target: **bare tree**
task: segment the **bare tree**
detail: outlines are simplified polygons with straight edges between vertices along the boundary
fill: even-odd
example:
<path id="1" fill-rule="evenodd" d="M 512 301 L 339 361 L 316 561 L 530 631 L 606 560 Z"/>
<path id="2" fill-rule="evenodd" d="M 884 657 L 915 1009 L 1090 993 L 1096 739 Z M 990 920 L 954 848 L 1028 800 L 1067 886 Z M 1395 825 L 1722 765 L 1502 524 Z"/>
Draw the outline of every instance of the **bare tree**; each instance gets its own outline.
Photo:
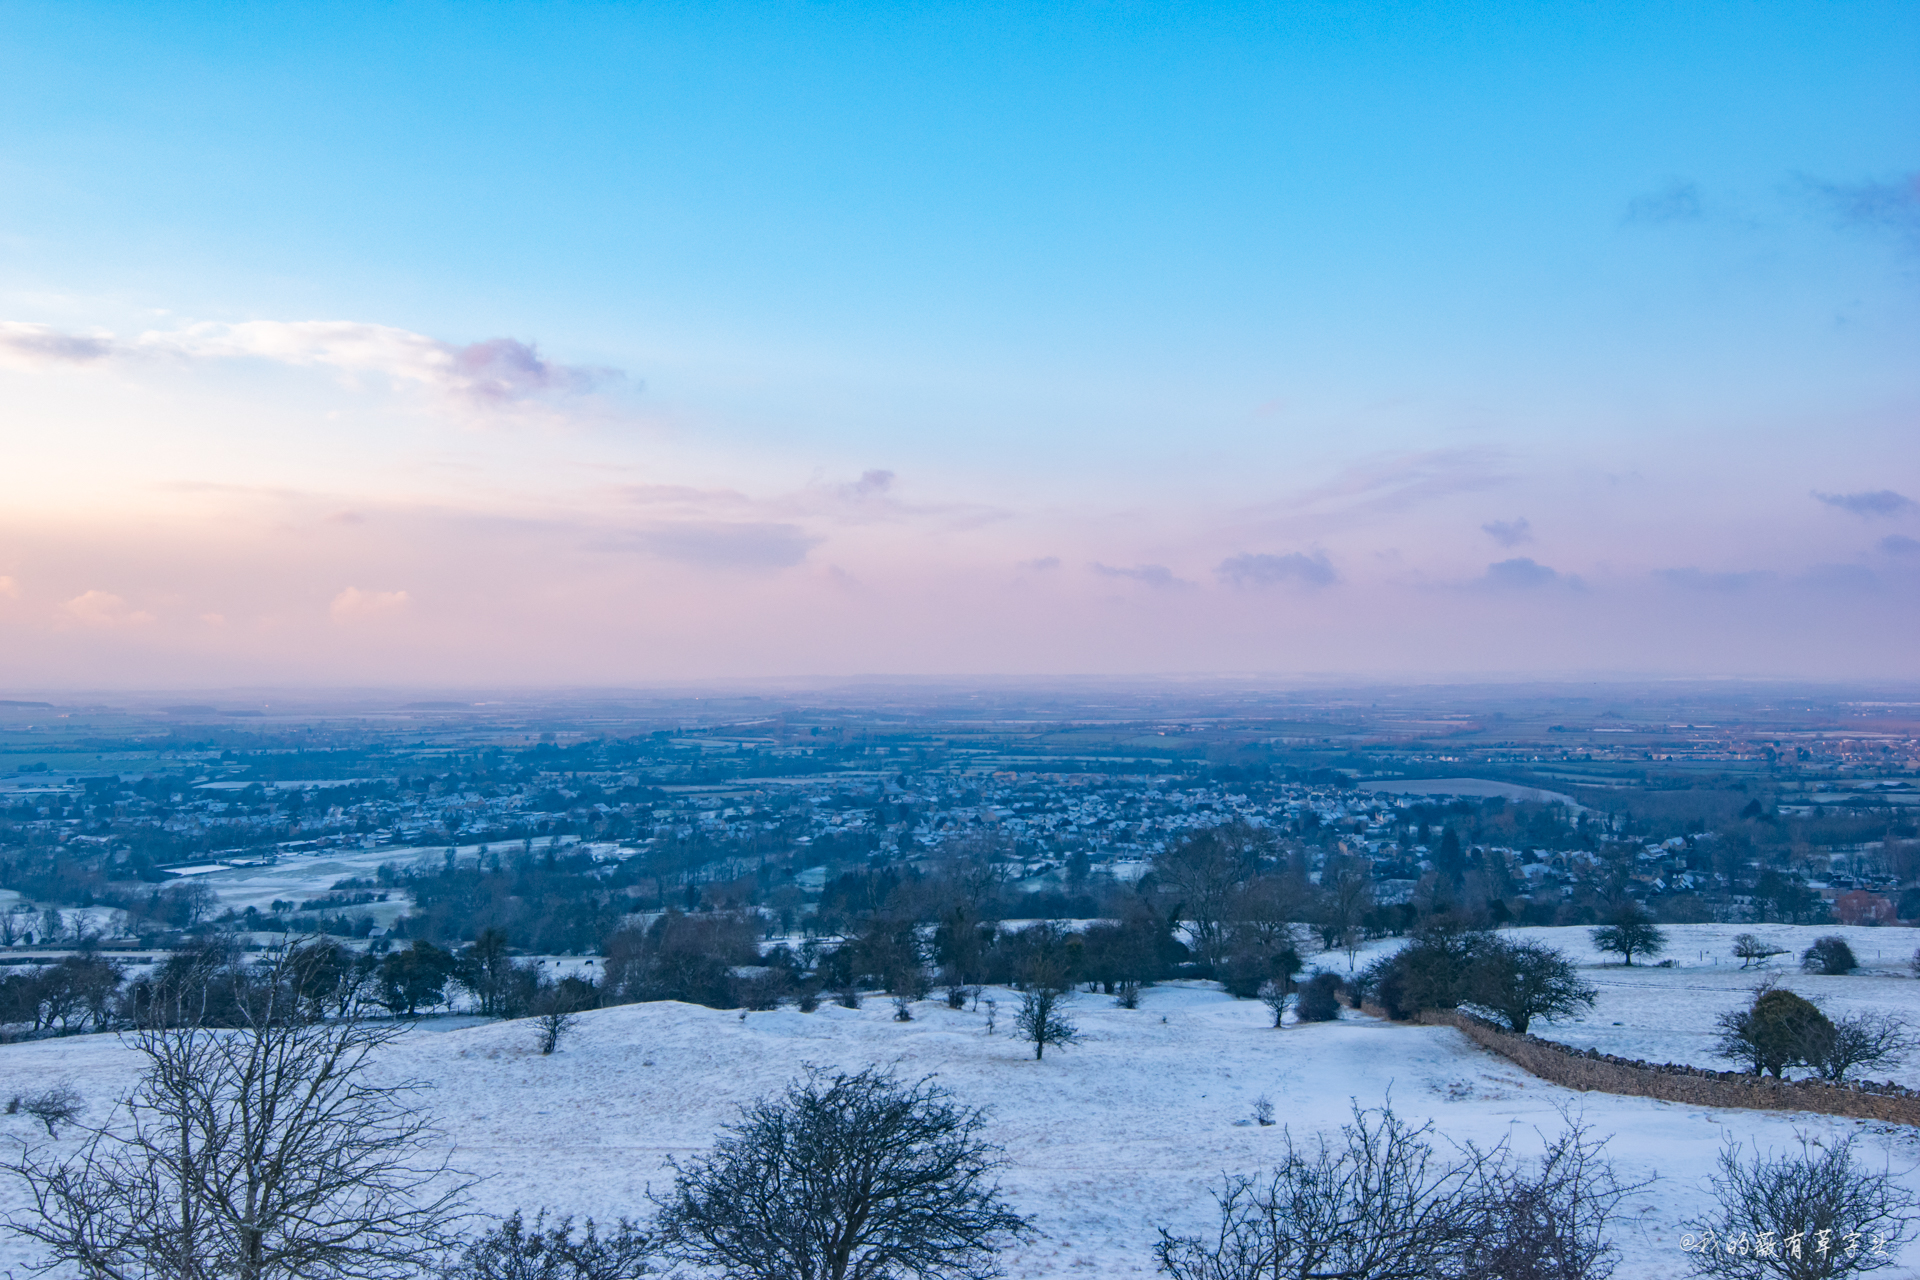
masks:
<path id="1" fill-rule="evenodd" d="M 1275 980 L 1269 980 L 1261 985 L 1259 996 L 1269 1009 L 1273 1016 L 1273 1025 L 1276 1029 L 1282 1026 L 1284 1015 L 1293 1003 L 1293 994 L 1287 988 L 1287 983 Z"/>
<path id="2" fill-rule="evenodd" d="M 1770 957 L 1787 953 L 1785 949 L 1762 940 L 1752 933 L 1741 933 L 1734 938 L 1733 954 L 1742 960 L 1742 970 L 1754 964 L 1764 964 Z"/>
<path id="3" fill-rule="evenodd" d="M 571 1216 L 559 1217 L 550 1225 L 543 1209 L 529 1230 L 518 1211 L 467 1244 L 458 1261 L 444 1273 L 446 1280 L 628 1280 L 653 1273 L 651 1239 L 633 1224 L 623 1218 L 615 1231 L 602 1238 L 590 1218 L 577 1237 Z"/>
<path id="4" fill-rule="evenodd" d="M 1887 1172 L 1865 1169 L 1854 1155 L 1855 1135 L 1850 1135 L 1818 1147 L 1803 1137 L 1799 1153 L 1777 1156 L 1756 1152 L 1751 1162 L 1742 1159 L 1739 1143 L 1729 1142 L 1720 1155 L 1718 1176 L 1711 1179 L 1719 1210 L 1710 1218 L 1686 1221 L 1681 1246 L 1691 1254 L 1694 1274 L 1733 1280 L 1834 1280 L 1894 1265 L 1901 1245 L 1913 1237 L 1914 1198 Z"/>
<path id="5" fill-rule="evenodd" d="M 954 1104 L 950 1094 L 924 1079 L 911 1085 L 868 1069 L 855 1075 L 810 1073 L 779 1096 L 751 1104 L 710 1155 L 685 1169 L 676 1164 L 674 1189 L 660 1204 L 661 1247 L 667 1256 L 737 1277 L 781 1276 L 796 1280 L 888 1280 L 981 1280 L 995 1274 L 994 1256 L 1002 1239 L 1029 1231 L 1028 1222 L 1005 1206 L 991 1177 L 999 1165 L 999 1150 L 980 1139 L 984 1113 Z"/>
<path id="6" fill-rule="evenodd" d="M 1815 1023 L 1808 1030 L 1802 1057 L 1823 1079 L 1842 1081 L 1850 1069 L 1896 1063 L 1913 1050 L 1914 1042 L 1907 1023 L 1896 1016 L 1870 1012 L 1833 1020 L 1824 1024 Z"/>
<path id="7" fill-rule="evenodd" d="M 61 1084 L 37 1094 L 27 1096 L 19 1100 L 21 1109 L 44 1124 L 50 1138 L 58 1138 L 57 1125 L 75 1123 L 84 1107 L 84 1101 L 76 1091 Z"/>
<path id="8" fill-rule="evenodd" d="M 539 990 L 532 1003 L 537 1046 L 542 1055 L 550 1055 L 556 1051 L 562 1040 L 576 1028 L 579 1022 L 579 1011 L 590 1005 L 592 990 L 585 983 L 570 979 Z"/>
<path id="9" fill-rule="evenodd" d="M 1169 848 L 1155 860 L 1154 871 L 1174 900 L 1173 915 L 1185 923 L 1203 962 L 1210 966 L 1220 963 L 1226 952 L 1229 925 L 1239 888 L 1256 870 L 1261 854 L 1271 851 L 1272 834 L 1240 821 L 1194 832 Z"/>
<path id="10" fill-rule="evenodd" d="M 1062 1013 L 1062 1007 L 1072 999 L 1071 992 L 1063 987 L 1035 982 L 1022 994 L 1022 1003 L 1015 1015 L 1015 1025 L 1022 1037 L 1035 1045 L 1035 1058 L 1040 1061 L 1048 1044 L 1063 1047 L 1079 1042 L 1077 1027 Z"/>
<path id="11" fill-rule="evenodd" d="M 314 1022 L 302 1018 L 283 952 L 237 1004 L 244 1018 L 237 1031 L 194 1026 L 143 1029 L 129 1039 L 148 1061 L 145 1076 L 120 1113 L 63 1161 L 30 1150 L 8 1168 L 25 1182 L 33 1205 L 10 1224 L 48 1250 L 47 1265 L 72 1264 L 91 1280 L 295 1280 L 383 1280 L 410 1274 L 438 1252 L 466 1188 L 437 1156 L 427 1122 L 406 1103 L 412 1085 L 375 1083 L 365 1072 L 375 1051 L 402 1030 L 358 1021 Z"/>

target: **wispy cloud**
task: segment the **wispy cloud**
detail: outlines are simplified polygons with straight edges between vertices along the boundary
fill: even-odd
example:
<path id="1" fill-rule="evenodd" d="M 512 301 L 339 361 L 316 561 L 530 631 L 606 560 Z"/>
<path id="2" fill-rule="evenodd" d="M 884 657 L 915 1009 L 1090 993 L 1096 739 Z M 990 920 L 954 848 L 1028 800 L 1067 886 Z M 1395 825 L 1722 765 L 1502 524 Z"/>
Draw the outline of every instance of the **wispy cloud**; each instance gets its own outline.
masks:
<path id="1" fill-rule="evenodd" d="M 1531 542 L 1533 538 L 1530 522 L 1523 517 L 1511 521 L 1495 520 L 1481 525 L 1482 530 L 1504 547 L 1511 547 Z"/>
<path id="2" fill-rule="evenodd" d="M 1216 567 L 1216 574 L 1220 580 L 1239 586 L 1267 586 L 1291 583 L 1314 587 L 1324 587 L 1337 581 L 1337 574 L 1324 552 L 1305 553 L 1291 552 L 1286 554 L 1244 553 L 1227 558 Z"/>
<path id="3" fill-rule="evenodd" d="M 1845 493 L 1828 493 L 1814 491 L 1811 496 L 1824 504 L 1865 517 L 1889 516 L 1898 514 L 1916 505 L 1912 500 L 1890 489 Z"/>
<path id="4" fill-rule="evenodd" d="M 1349 467 L 1326 484 L 1304 491 L 1285 505 L 1300 511 L 1366 513 L 1402 510 L 1433 499 L 1499 485 L 1507 479 L 1496 450 L 1475 448 L 1435 450 L 1379 456 Z"/>
<path id="5" fill-rule="evenodd" d="M 1089 567 L 1096 573 L 1103 576 L 1131 580 L 1150 587 L 1159 588 L 1185 587 L 1193 585 L 1175 574 L 1166 565 L 1148 564 L 1126 567 L 1111 566 L 1098 562 L 1092 562 Z"/>
<path id="6" fill-rule="evenodd" d="M 771 522 L 699 522 L 685 521 L 626 531 L 607 540 L 602 546 L 615 550 L 636 550 L 660 558 L 707 569 L 777 570 L 799 564 L 823 539 L 810 535 L 797 525 Z"/>
<path id="7" fill-rule="evenodd" d="M 1622 219 L 1629 224 L 1660 225 L 1699 220 L 1702 216 L 1702 205 L 1699 187 L 1692 181 L 1674 178 L 1652 191 L 1630 200 Z"/>
<path id="8" fill-rule="evenodd" d="M 112 360 L 164 357 L 192 361 L 262 360 L 291 367 L 326 367 L 348 377 L 375 376 L 422 388 L 467 407 L 496 408 L 545 397 L 582 394 L 624 378 L 619 370 L 562 364 L 543 357 L 534 345 L 503 336 L 461 346 L 392 326 L 349 321 L 249 321 L 237 323 L 197 323 L 170 330 L 151 330 L 124 341 L 112 335 L 66 333 L 44 325 L 0 321 L 0 356 L 13 365 L 34 368 L 93 365 Z"/>
<path id="9" fill-rule="evenodd" d="M 1655 576 L 1680 589 L 1701 592 L 1730 592 L 1741 591 L 1772 579 L 1775 575 L 1766 571 L 1709 571 L 1689 566 L 1655 571 Z"/>
<path id="10" fill-rule="evenodd" d="M 1880 550 L 1886 554 L 1898 556 L 1909 556 L 1920 555 L 1920 540 L 1905 535 L 1893 534 L 1882 538 L 1877 545 Z"/>
<path id="11" fill-rule="evenodd" d="M 1890 182 L 1834 183 L 1802 178 L 1807 190 L 1834 215 L 1843 227 L 1874 232 L 1891 233 L 1915 250 L 1920 250 L 1920 173 L 1912 173 Z"/>

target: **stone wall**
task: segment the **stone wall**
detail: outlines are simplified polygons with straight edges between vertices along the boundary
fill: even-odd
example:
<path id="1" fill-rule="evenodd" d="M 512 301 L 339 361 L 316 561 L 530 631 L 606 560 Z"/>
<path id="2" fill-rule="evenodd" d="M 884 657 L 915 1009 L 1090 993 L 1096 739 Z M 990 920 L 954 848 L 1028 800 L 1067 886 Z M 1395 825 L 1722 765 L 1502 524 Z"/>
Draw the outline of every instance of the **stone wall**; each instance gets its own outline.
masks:
<path id="1" fill-rule="evenodd" d="M 1920 1126 L 1920 1093 L 1894 1084 L 1871 1083 L 1835 1084 L 1817 1080 L 1785 1081 L 1744 1073 L 1714 1071 L 1677 1064 L 1656 1064 L 1585 1051 L 1530 1035 L 1517 1035 L 1459 1011 L 1425 1011 L 1418 1018 L 1424 1024 L 1453 1026 L 1478 1044 L 1502 1056 L 1536 1076 L 1570 1089 L 1655 1098 L 1686 1105 L 1813 1112 Z M 1384 1010 L 1365 1005 L 1365 1012 L 1385 1018 Z"/>

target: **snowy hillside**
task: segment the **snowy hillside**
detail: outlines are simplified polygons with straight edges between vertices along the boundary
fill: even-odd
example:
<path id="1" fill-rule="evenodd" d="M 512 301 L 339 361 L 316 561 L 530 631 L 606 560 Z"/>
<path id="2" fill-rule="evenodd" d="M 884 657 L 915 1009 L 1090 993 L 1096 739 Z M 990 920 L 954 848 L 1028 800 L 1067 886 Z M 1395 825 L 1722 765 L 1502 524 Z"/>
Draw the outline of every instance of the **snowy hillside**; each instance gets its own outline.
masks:
<path id="1" fill-rule="evenodd" d="M 1280 1131 L 1250 1124 L 1255 1099 L 1266 1094 L 1297 1133 L 1333 1129 L 1346 1117 L 1350 1098 L 1374 1107 L 1389 1098 L 1404 1117 L 1434 1120 L 1446 1137 L 1488 1144 L 1509 1136 L 1524 1151 L 1559 1124 L 1556 1105 L 1583 1107 L 1627 1175 L 1661 1180 L 1629 1206 L 1615 1234 L 1627 1257 L 1620 1275 L 1652 1280 L 1685 1272 L 1674 1222 L 1704 1207 L 1703 1180 L 1727 1134 L 1784 1145 L 1798 1129 L 1814 1135 L 1866 1130 L 1873 1155 L 1887 1150 L 1901 1170 L 1920 1161 L 1920 1140 L 1832 1118 L 1716 1111 L 1559 1090 L 1474 1047 L 1452 1029 L 1388 1025 L 1352 1013 L 1336 1024 L 1271 1030 L 1264 1007 L 1192 985 L 1151 987 L 1136 1011 L 1084 994 L 1072 1006 L 1086 1041 L 1034 1063 L 1030 1048 L 1005 1035 L 1015 997 L 1000 991 L 999 1034 L 985 1035 L 983 1014 L 922 1002 L 912 1023 L 893 1022 L 890 1002 L 873 998 L 862 1008 L 741 1014 L 676 1004 L 629 1005 L 590 1013 L 555 1057 L 537 1055 L 529 1023 L 494 1023 L 437 1031 L 429 1021 L 389 1050 L 381 1069 L 429 1083 L 422 1100 L 457 1150 L 456 1162 L 481 1177 L 475 1207 L 490 1214 L 544 1205 L 603 1218 L 647 1213 L 646 1187 L 666 1184 L 665 1159 L 700 1152 L 740 1103 L 780 1086 L 808 1062 L 842 1069 L 889 1063 L 908 1076 L 933 1073 L 963 1100 L 992 1109 L 991 1138 L 1006 1148 L 1005 1184 L 1018 1209 L 1036 1216 L 1042 1235 L 1005 1258 L 1015 1277 L 1151 1274 L 1155 1225 L 1204 1230 L 1213 1212 L 1206 1190 L 1224 1172 L 1256 1169 L 1278 1148 Z M 134 1056 L 108 1035 L 0 1047 L 0 1088 L 14 1091 L 66 1079 L 91 1101 L 94 1120 L 138 1070 Z M 0 1269 L 25 1261 L 18 1241 L 0 1243 Z M 34 1137 L 26 1116 L 5 1118 L 9 1138 Z M 19 1208 L 18 1189 L 5 1187 L 6 1207 Z"/>

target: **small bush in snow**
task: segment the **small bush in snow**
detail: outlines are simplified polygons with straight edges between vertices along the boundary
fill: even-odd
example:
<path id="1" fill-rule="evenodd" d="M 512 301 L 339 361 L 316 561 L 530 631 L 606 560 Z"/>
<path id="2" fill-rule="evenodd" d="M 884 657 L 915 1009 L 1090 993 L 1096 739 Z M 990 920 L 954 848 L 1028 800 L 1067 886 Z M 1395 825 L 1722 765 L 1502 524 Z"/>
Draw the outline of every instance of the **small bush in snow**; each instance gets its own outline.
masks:
<path id="1" fill-rule="evenodd" d="M 1682 1247 L 1690 1253 L 1694 1274 L 1731 1280 L 1835 1280 L 1892 1265 L 1914 1226 L 1914 1200 L 1888 1172 L 1865 1169 L 1854 1155 L 1855 1136 L 1849 1135 L 1826 1146 L 1802 1139 L 1800 1153 L 1777 1156 L 1756 1153 L 1751 1161 L 1742 1160 L 1737 1142 L 1724 1149 L 1712 1184 L 1718 1203 L 1715 1214 L 1683 1223 Z"/>
<path id="2" fill-rule="evenodd" d="M 1806 971 L 1828 975 L 1840 975 L 1849 973 L 1858 967 L 1858 962 L 1850 947 L 1843 937 L 1836 935 L 1828 935 L 1818 939 L 1802 954 L 1802 966 Z"/>
<path id="3" fill-rule="evenodd" d="M 1429 1138 L 1433 1126 L 1410 1127 L 1387 1108 L 1367 1112 L 1356 1105 L 1352 1122 L 1341 1129 L 1339 1140 L 1304 1147 L 1287 1134 L 1280 1166 L 1267 1175 L 1231 1178 L 1216 1196 L 1221 1222 L 1213 1241 L 1162 1232 L 1155 1253 L 1162 1269 L 1180 1280 L 1310 1280 L 1314 1277 L 1447 1277 L 1451 1280 L 1603 1280 L 1613 1272 L 1614 1247 L 1605 1239 L 1605 1226 L 1629 1188 L 1621 1185 L 1585 1129 L 1575 1124 L 1549 1143 L 1539 1161 L 1520 1162 L 1503 1145 L 1488 1152 L 1465 1146 L 1451 1162 L 1437 1157 Z"/>
<path id="4" fill-rule="evenodd" d="M 654 1273 L 649 1263 L 650 1241 L 637 1227 L 622 1218 L 616 1232 L 601 1238 L 592 1219 L 587 1220 L 583 1232 L 576 1236 L 571 1216 L 559 1217 L 550 1227 L 543 1209 L 529 1229 L 518 1211 L 491 1230 L 469 1241 L 457 1262 L 444 1273 L 446 1280 L 626 1280 Z"/>
<path id="5" fill-rule="evenodd" d="M 83 1100 L 77 1092 L 67 1086 L 56 1086 L 40 1093 L 16 1100 L 24 1111 L 42 1123 L 51 1137 L 58 1137 L 57 1125 L 74 1123 L 85 1106 Z"/>
<path id="6" fill-rule="evenodd" d="M 1341 984 L 1338 976 L 1329 972 L 1319 972 L 1302 985 L 1296 1006 L 1297 1017 L 1304 1022 L 1320 1022 L 1336 1020 L 1339 1014 L 1338 992 Z"/>

